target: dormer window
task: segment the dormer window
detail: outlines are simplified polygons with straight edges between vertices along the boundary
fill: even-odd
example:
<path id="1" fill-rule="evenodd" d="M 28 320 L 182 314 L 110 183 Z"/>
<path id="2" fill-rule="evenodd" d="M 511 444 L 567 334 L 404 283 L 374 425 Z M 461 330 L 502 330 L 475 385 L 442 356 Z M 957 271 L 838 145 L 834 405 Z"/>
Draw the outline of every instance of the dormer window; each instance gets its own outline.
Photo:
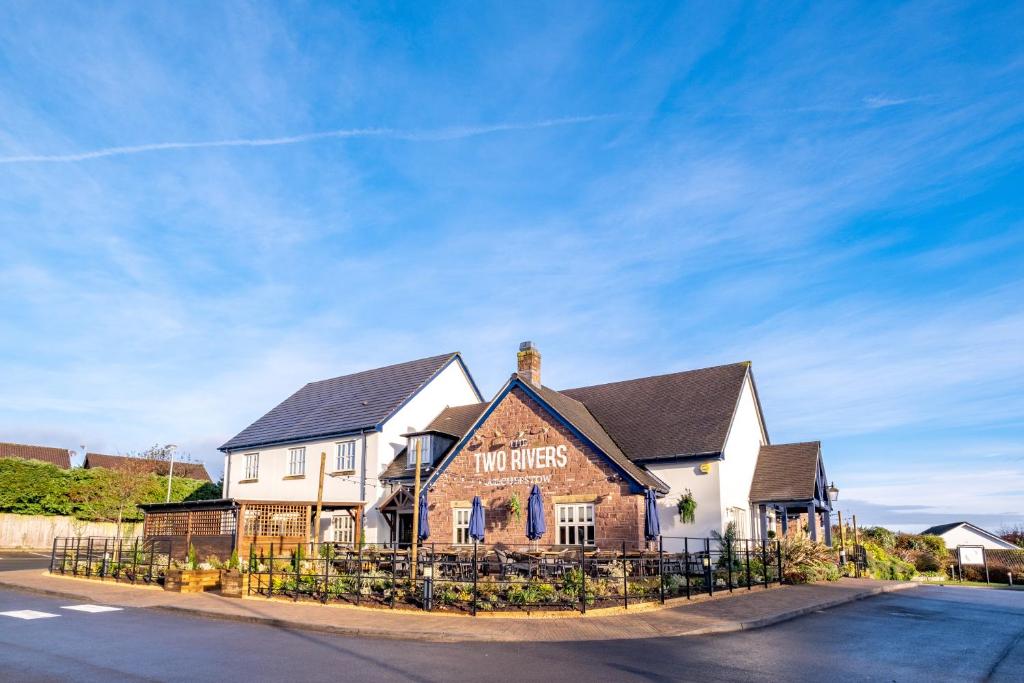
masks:
<path id="1" fill-rule="evenodd" d="M 416 461 L 416 453 L 417 443 L 420 443 L 421 453 L 421 464 L 428 467 L 432 462 L 431 451 L 431 435 L 418 435 L 409 437 L 407 449 L 407 469 L 414 469 Z"/>

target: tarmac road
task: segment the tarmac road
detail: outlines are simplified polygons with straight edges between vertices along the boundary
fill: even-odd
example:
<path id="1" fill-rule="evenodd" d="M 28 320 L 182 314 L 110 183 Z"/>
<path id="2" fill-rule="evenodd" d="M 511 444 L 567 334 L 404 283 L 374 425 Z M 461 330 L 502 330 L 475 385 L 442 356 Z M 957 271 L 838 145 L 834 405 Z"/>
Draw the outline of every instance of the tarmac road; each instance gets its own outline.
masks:
<path id="1" fill-rule="evenodd" d="M 50 557 L 50 553 L 42 551 L 8 551 L 0 550 L 0 572 L 7 571 L 25 569 L 45 569 L 49 567 Z"/>
<path id="2" fill-rule="evenodd" d="M 766 629 L 711 636 L 618 641 L 461 644 L 373 640 L 190 617 L 144 609 L 127 609 L 95 613 L 63 609 L 76 602 L 0 589 L 0 681 L 382 681 L 405 680 L 430 681 L 814 681 L 1024 681 L 1024 592 L 942 587 L 923 587 L 864 600 L 799 618 Z M 54 615 L 25 620 L 4 613 L 29 609 Z"/>

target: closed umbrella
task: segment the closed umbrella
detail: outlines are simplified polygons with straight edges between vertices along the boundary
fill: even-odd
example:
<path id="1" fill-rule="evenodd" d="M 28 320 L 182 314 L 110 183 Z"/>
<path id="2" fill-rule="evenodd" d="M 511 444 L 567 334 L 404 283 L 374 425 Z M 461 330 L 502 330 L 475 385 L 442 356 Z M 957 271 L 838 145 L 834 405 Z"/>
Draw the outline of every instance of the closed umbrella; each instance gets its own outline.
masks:
<path id="1" fill-rule="evenodd" d="M 543 503 L 539 487 L 535 484 L 532 489 L 528 500 L 527 515 L 526 535 L 529 540 L 534 541 L 538 540 L 543 536 L 546 531 L 546 527 L 544 515 Z"/>
<path id="2" fill-rule="evenodd" d="M 484 526 L 485 527 L 484 511 L 479 495 L 473 498 L 468 530 L 470 537 L 477 541 L 483 541 L 485 534 Z"/>
<path id="3" fill-rule="evenodd" d="M 418 517 L 418 537 L 420 541 L 424 541 L 429 538 L 430 532 L 428 517 L 428 504 L 426 490 L 420 494 Z"/>
<path id="4" fill-rule="evenodd" d="M 646 502 L 645 536 L 647 540 L 655 540 L 660 534 L 660 522 L 658 517 L 655 493 L 652 489 L 647 489 L 645 494 Z"/>

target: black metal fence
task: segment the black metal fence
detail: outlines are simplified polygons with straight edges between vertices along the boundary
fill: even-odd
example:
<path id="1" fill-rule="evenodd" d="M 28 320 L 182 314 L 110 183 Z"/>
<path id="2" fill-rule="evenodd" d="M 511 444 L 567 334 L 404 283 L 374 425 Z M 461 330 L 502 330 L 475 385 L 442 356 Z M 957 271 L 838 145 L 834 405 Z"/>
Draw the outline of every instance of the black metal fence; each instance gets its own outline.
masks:
<path id="1" fill-rule="evenodd" d="M 106 537 L 59 537 L 54 540 L 49 569 L 50 573 L 129 583 L 162 584 L 170 565 L 170 541 L 138 538 L 130 539 Z"/>
<path id="2" fill-rule="evenodd" d="M 777 541 L 733 540 L 662 537 L 656 549 L 631 550 L 625 542 L 603 542 L 595 546 L 541 547 L 536 545 L 478 544 L 463 546 L 426 543 L 418 551 L 416 581 L 412 579 L 410 550 L 390 544 L 366 544 L 356 547 L 343 547 L 332 544 L 311 544 L 283 555 L 251 553 L 248 562 L 248 594 L 385 606 L 413 605 L 423 609 L 467 612 L 517 610 L 573 610 L 584 612 L 589 608 L 619 606 L 628 608 L 632 604 L 761 587 L 781 582 L 783 558 Z"/>

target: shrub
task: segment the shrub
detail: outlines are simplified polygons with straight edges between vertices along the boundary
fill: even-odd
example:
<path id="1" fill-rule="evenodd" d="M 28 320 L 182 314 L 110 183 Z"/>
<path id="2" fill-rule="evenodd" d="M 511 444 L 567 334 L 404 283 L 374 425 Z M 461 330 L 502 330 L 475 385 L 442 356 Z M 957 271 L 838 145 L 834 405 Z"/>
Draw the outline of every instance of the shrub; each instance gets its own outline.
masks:
<path id="1" fill-rule="evenodd" d="M 838 580 L 840 573 L 838 567 L 838 557 L 836 551 L 823 544 L 815 543 L 805 536 L 799 534 L 787 537 L 780 542 L 783 559 L 783 578 L 789 583 L 805 583 L 824 580 L 831 581 Z"/>
<path id="2" fill-rule="evenodd" d="M 909 580 L 917 573 L 915 566 L 888 553 L 885 548 L 873 542 L 865 541 L 864 546 L 867 554 L 868 564 L 867 571 L 873 578 L 891 580 Z"/>

